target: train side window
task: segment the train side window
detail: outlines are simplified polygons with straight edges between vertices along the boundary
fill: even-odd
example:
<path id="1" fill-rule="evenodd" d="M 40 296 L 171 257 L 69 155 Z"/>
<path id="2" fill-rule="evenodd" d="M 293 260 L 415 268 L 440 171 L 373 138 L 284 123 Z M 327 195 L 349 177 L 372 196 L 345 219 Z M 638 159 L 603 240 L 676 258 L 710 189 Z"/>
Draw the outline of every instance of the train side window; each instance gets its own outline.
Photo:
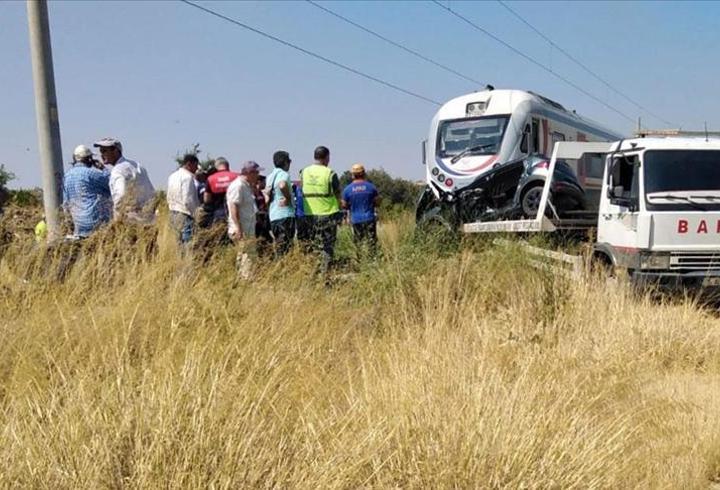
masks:
<path id="1" fill-rule="evenodd" d="M 538 119 L 532 119 L 531 138 L 531 153 L 540 153 L 540 142 L 539 135 L 540 131 L 539 128 L 540 124 Z"/>
<path id="2" fill-rule="evenodd" d="M 530 126 L 526 125 L 522 135 L 520 146 L 520 151 L 525 154 L 531 154 L 533 149 L 529 148 L 530 140 Z"/>
<path id="3" fill-rule="evenodd" d="M 602 179 L 604 171 L 604 156 L 596 154 L 586 154 L 583 158 L 583 162 L 585 170 L 585 175 L 590 178 Z"/>

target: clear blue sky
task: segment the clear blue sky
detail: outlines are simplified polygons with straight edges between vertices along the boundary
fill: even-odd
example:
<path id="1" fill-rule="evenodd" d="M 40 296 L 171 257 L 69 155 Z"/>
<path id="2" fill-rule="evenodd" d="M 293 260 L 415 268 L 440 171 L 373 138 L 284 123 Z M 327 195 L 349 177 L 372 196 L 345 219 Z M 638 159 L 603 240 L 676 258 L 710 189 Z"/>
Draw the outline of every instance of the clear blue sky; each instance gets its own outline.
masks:
<path id="1" fill-rule="evenodd" d="M 293 174 L 311 159 L 313 148 L 320 143 L 331 147 L 334 168 L 344 170 L 357 161 L 412 179 L 423 178 L 418 149 L 436 107 L 325 64 L 177 2 L 62 2 L 50 2 L 50 18 L 63 150 L 67 162 L 74 146 L 110 135 L 123 140 L 126 156 L 146 164 L 157 187 L 164 188 L 176 153 L 197 141 L 214 156 L 225 155 L 235 164 L 251 158 L 269 167 L 273 150 L 288 149 L 294 160 Z M 701 129 L 704 120 L 714 129 L 720 129 L 719 79 L 720 3 L 584 2 L 509 2 L 511 6 L 575 56 L 644 106 L 685 128 Z M 613 128 L 629 134 L 634 125 L 487 38 L 429 2 L 325 2 L 327 7 L 479 80 L 503 88 L 532 89 Z M 478 87 L 419 60 L 303 2 L 205 2 L 206 6 L 322 54 L 439 101 L 473 91 Z M 25 2 L 0 2 L 0 161 L 17 174 L 16 188 L 40 184 L 36 128 Z M 640 111 L 575 66 L 497 3 L 451 2 L 451 7 L 632 116 Z M 647 126 L 661 126 L 659 122 L 643 116 Z"/>

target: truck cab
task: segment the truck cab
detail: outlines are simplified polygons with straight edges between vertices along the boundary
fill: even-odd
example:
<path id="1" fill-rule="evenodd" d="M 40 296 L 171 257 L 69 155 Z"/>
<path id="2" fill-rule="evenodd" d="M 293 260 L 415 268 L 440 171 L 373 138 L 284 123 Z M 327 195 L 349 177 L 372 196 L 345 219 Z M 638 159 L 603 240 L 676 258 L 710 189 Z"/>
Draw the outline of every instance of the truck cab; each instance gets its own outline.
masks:
<path id="1" fill-rule="evenodd" d="M 634 282 L 673 287 L 707 287 L 720 288 L 720 138 L 698 137 L 648 137 L 622 140 L 615 142 L 557 142 L 546 172 L 553 177 L 545 181 L 536 216 L 530 219 L 497 219 L 463 224 L 465 233 L 552 233 L 563 230 L 581 231 L 581 236 L 592 237 L 593 258 L 614 269 L 627 271 Z M 596 202 L 587 207 L 593 211 L 579 218 L 569 218 L 558 213 L 555 204 L 555 169 L 560 161 L 580 161 L 584 159 L 603 166 L 602 180 L 597 183 Z M 574 271 L 582 267 L 581 259 L 562 254 L 562 260 L 573 263 Z"/>
<path id="2" fill-rule="evenodd" d="M 720 286 L 720 139 L 674 138 L 639 138 L 618 142 L 607 156 L 602 190 L 600 198 L 595 256 L 629 272 L 638 281 L 672 285 L 676 284 Z"/>

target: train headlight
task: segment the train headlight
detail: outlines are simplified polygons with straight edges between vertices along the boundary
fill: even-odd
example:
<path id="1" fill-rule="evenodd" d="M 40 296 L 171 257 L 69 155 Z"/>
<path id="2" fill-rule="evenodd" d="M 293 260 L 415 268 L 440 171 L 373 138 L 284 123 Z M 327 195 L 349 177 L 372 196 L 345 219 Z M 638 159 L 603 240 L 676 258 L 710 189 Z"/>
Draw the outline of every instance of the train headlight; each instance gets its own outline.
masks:
<path id="1" fill-rule="evenodd" d="M 478 116 L 482 115 L 485 111 L 487 103 L 485 102 L 476 102 L 467 104 L 466 109 L 466 116 L 469 117 Z"/>

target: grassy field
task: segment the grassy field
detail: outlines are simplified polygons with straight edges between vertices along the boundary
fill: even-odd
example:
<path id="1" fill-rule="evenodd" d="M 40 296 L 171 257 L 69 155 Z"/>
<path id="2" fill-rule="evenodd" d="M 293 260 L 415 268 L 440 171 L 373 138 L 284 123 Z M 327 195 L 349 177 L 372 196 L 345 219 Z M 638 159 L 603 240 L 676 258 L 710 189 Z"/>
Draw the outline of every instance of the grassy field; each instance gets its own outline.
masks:
<path id="1" fill-rule="evenodd" d="M 234 252 L 228 248 L 204 265 L 190 254 L 181 257 L 169 233 L 161 230 L 154 250 L 147 234 L 115 228 L 97 234 L 60 281 L 64 252 L 45 252 L 16 239 L 0 261 L 0 431 L 0 483 L 11 488 L 626 488 L 707 488 L 720 474 L 720 324 L 713 312 L 686 301 L 663 302 L 633 294 L 627 286 L 590 276 L 578 282 L 533 269 L 518 249 L 473 242 L 448 252 L 431 239 L 414 239 L 411 222 L 401 220 L 382 227 L 383 260 L 353 266 L 355 274 L 340 277 L 330 289 L 313 274 L 314 264 L 297 252 L 280 263 L 266 264 L 253 284 L 242 283 L 234 276 Z"/>

